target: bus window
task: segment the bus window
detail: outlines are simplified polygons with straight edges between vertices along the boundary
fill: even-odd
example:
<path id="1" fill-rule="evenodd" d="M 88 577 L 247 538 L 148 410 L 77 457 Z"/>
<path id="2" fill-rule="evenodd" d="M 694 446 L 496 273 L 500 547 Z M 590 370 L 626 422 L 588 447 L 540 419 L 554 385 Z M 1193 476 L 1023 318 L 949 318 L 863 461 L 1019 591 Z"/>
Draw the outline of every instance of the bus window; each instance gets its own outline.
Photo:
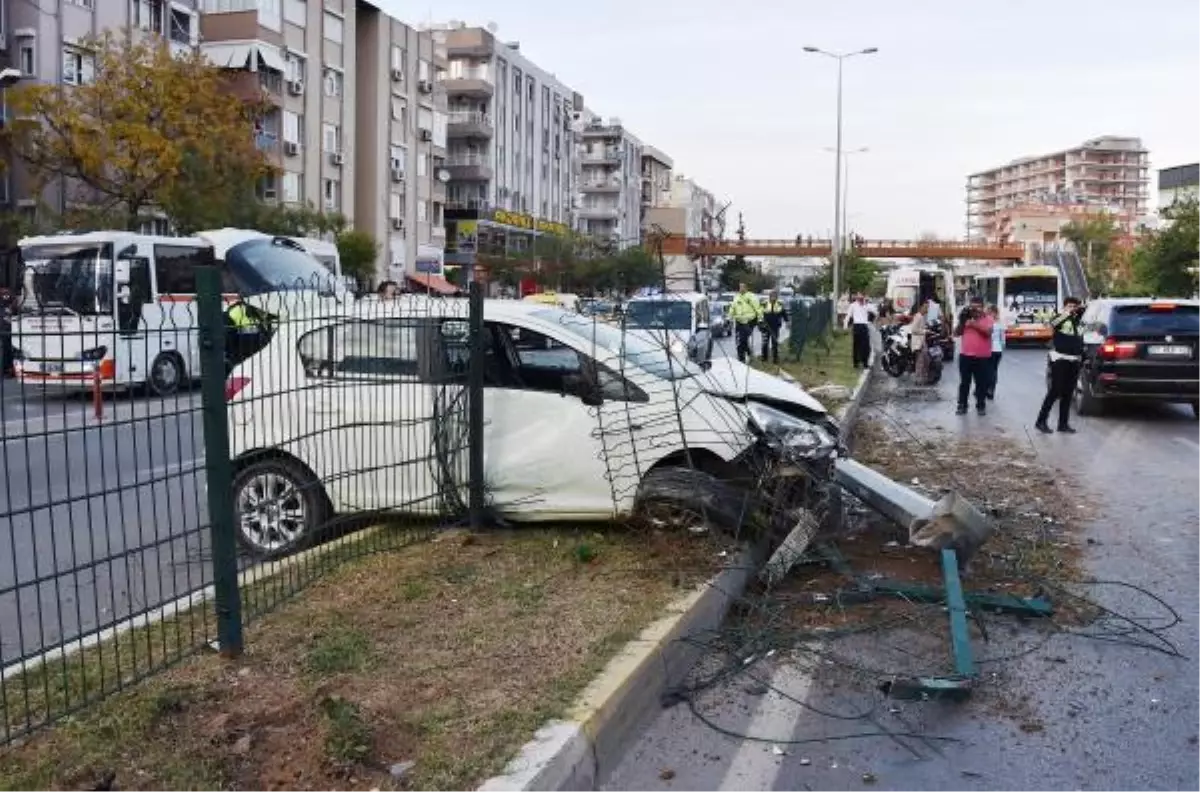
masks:
<path id="1" fill-rule="evenodd" d="M 196 294 L 195 267 L 206 262 L 201 249 L 189 246 L 155 245 L 155 272 L 158 294 L 169 294 L 192 295 Z"/>
<path id="2" fill-rule="evenodd" d="M 986 305 L 1000 305 L 1000 294 L 999 296 L 1000 280 L 997 278 L 986 278 L 978 282 L 979 292 Z"/>

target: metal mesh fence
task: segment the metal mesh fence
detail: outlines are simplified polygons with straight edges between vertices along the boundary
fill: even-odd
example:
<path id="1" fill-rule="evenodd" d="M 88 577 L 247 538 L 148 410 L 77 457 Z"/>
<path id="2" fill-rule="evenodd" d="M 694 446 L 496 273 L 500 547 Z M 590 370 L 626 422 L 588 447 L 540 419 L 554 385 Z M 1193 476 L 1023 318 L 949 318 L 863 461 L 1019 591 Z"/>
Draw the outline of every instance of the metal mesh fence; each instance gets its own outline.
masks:
<path id="1" fill-rule="evenodd" d="M 788 346 L 793 357 L 798 359 L 802 355 L 805 348 L 809 343 L 817 343 L 827 350 L 828 346 L 826 335 L 833 325 L 833 301 L 828 299 L 797 298 L 792 305 L 790 316 Z"/>

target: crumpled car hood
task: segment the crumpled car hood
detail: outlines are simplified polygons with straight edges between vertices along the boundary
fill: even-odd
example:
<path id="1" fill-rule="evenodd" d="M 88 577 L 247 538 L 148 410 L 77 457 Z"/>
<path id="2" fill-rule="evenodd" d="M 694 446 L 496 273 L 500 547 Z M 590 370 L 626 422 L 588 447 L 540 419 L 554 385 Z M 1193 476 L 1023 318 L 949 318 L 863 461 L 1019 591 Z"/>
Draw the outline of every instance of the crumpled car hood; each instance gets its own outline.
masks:
<path id="1" fill-rule="evenodd" d="M 826 414 L 825 407 L 798 385 L 786 382 L 778 377 L 758 371 L 730 357 L 714 357 L 711 368 L 697 379 L 699 385 L 708 393 L 736 400 L 757 398 L 796 405 L 815 413 Z"/>

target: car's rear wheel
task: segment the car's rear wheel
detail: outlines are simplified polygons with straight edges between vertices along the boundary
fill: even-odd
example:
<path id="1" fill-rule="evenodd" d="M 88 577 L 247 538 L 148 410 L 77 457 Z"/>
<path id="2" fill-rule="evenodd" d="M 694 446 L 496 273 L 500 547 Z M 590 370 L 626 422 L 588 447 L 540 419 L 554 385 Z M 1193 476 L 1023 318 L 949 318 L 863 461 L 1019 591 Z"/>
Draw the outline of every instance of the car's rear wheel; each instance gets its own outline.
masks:
<path id="1" fill-rule="evenodd" d="M 152 392 L 159 397 L 171 396 L 178 392 L 184 385 L 186 381 L 186 374 L 182 359 L 175 352 L 163 352 L 156 356 L 151 365 L 148 380 L 148 384 Z"/>
<path id="2" fill-rule="evenodd" d="M 287 459 L 265 458 L 250 463 L 239 470 L 233 479 L 233 493 L 235 528 L 239 542 L 251 555 L 268 560 L 283 557 L 303 548 L 312 541 L 326 521 L 328 513 L 327 503 L 319 481 L 300 464 Z"/>
<path id="3" fill-rule="evenodd" d="M 1103 411 L 1102 399 L 1096 396 L 1089 380 L 1085 374 L 1081 374 L 1075 390 L 1077 414 L 1081 416 L 1099 416 Z"/>

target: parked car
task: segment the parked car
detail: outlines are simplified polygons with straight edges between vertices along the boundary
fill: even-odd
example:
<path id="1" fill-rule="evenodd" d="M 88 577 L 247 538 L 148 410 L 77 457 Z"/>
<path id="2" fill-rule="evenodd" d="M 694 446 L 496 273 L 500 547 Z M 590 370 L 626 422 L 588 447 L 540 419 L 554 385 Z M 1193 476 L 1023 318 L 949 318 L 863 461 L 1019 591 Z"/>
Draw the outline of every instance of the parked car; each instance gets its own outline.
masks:
<path id="1" fill-rule="evenodd" d="M 1075 395 L 1079 415 L 1099 415 L 1108 402 L 1119 400 L 1141 400 L 1190 404 L 1194 417 L 1200 418 L 1200 364 L 1197 357 L 1200 338 L 1200 300 L 1163 300 L 1148 298 L 1100 299 L 1089 303 L 1082 318 L 1084 349 L 1080 375 Z"/>
<path id="2" fill-rule="evenodd" d="M 696 505 L 720 486 L 772 498 L 823 465 L 828 481 L 839 444 L 839 428 L 820 404 L 799 387 L 723 358 L 708 372 L 629 332 L 557 308 L 516 301 L 484 302 L 484 462 L 489 501 L 500 516 L 514 521 L 612 520 L 653 504 L 696 518 Z M 289 554 L 317 538 L 333 513 L 410 510 L 442 503 L 449 471 L 464 467 L 445 456 L 466 451 L 458 446 L 445 450 L 447 426 L 446 405 L 465 391 L 467 323 L 461 301 L 413 297 L 373 306 L 355 306 L 346 316 L 284 323 L 263 351 L 239 365 L 226 382 L 238 541 L 255 555 L 271 558 Z"/>
<path id="3" fill-rule="evenodd" d="M 733 328 L 733 323 L 727 314 L 731 303 L 723 302 L 718 300 L 711 303 L 710 311 L 711 315 L 710 320 L 710 332 L 714 338 L 721 338 L 731 336 Z"/>
<path id="4" fill-rule="evenodd" d="M 674 352 L 678 357 L 702 364 L 711 359 L 713 346 L 710 301 L 706 295 L 692 292 L 682 292 L 633 297 L 626 303 L 623 319 L 624 329 L 638 332 L 642 337 Z"/>

